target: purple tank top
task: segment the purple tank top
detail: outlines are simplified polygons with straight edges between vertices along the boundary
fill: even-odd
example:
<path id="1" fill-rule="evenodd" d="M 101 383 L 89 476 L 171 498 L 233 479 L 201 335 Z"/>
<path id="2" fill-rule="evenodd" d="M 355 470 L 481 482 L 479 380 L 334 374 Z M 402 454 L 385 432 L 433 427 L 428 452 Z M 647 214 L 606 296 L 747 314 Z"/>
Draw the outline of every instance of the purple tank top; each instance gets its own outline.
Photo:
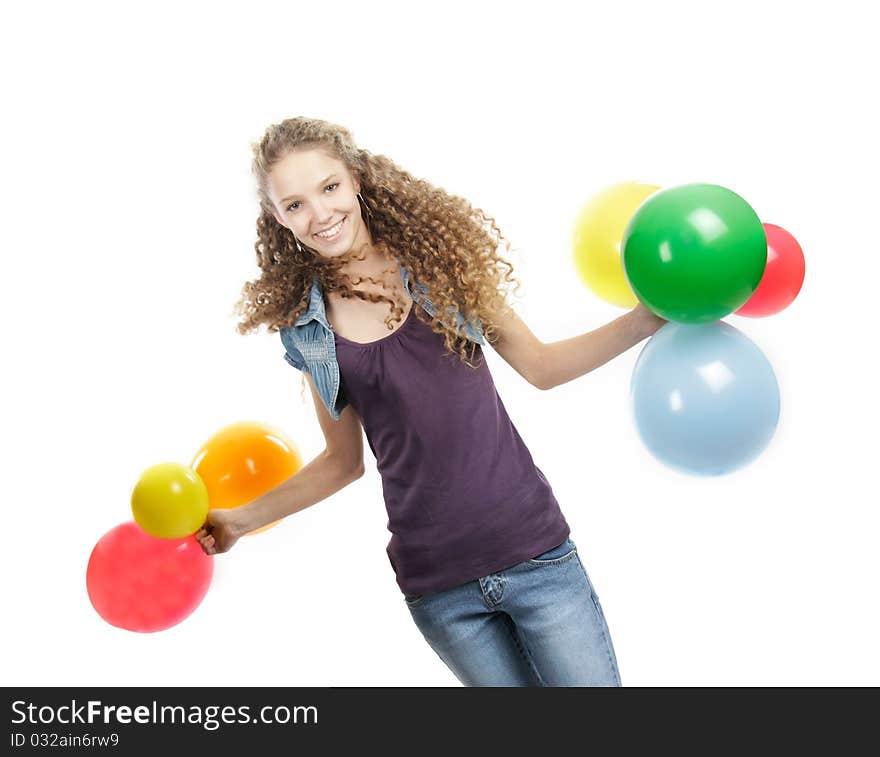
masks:
<path id="1" fill-rule="evenodd" d="M 416 316 L 414 302 L 403 324 L 385 338 L 364 345 L 335 335 L 336 354 L 345 398 L 359 414 L 381 476 L 391 538 L 386 550 L 402 593 L 411 596 L 444 590 L 504 569 L 555 547 L 569 536 L 569 528 L 547 480 L 536 465 L 504 408 L 478 344 L 470 361 L 479 367 L 473 370 L 445 348 L 444 339 Z"/>

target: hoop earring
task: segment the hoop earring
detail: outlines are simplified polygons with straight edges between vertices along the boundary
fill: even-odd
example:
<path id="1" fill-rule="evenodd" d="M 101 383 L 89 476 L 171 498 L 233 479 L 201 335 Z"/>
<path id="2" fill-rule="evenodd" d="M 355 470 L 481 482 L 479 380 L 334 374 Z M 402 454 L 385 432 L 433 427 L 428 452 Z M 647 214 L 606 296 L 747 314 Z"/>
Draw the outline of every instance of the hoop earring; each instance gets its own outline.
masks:
<path id="1" fill-rule="evenodd" d="M 294 239 L 296 244 L 297 250 L 302 254 L 303 250 L 298 239 L 294 236 Z"/>
<path id="2" fill-rule="evenodd" d="M 357 194 L 358 198 L 362 204 L 368 216 L 372 214 L 371 210 L 370 210 L 359 191 Z"/>

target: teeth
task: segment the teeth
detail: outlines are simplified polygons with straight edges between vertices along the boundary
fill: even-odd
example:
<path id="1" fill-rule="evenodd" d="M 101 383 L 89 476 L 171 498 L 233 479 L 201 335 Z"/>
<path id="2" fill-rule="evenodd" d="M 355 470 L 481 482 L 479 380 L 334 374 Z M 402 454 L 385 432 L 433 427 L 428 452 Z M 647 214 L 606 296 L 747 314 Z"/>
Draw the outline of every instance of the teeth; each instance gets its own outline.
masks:
<path id="1" fill-rule="evenodd" d="M 330 237 L 336 234 L 339 230 L 341 226 L 343 221 L 341 219 L 338 223 L 329 229 L 323 232 L 316 233 L 315 236 L 322 237 Z"/>

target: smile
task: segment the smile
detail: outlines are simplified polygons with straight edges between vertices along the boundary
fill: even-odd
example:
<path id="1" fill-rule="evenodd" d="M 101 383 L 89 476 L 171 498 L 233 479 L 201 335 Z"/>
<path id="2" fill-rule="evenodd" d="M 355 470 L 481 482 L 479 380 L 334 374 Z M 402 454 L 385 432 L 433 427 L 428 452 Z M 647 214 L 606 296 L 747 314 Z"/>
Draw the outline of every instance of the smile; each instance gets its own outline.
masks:
<path id="1" fill-rule="evenodd" d="M 329 240 L 336 238 L 341 233 L 342 227 L 346 217 L 343 217 L 337 224 L 324 231 L 313 234 L 320 239 Z"/>

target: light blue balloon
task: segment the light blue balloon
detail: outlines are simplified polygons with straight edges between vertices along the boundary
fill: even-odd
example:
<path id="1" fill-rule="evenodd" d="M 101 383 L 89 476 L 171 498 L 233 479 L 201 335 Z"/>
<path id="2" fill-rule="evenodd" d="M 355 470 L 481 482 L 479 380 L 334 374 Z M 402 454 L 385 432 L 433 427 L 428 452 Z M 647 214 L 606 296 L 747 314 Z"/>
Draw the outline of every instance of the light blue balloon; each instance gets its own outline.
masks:
<path id="1" fill-rule="evenodd" d="M 772 439 L 779 419 L 780 405 L 779 387 L 772 367 L 762 351 L 739 330 L 721 321 L 700 325 L 670 322 L 661 327 L 646 344 L 635 365 L 631 385 L 635 421 L 640 437 L 650 452 L 663 463 L 684 473 L 713 476 L 729 473 L 746 465 L 759 456 Z"/>

